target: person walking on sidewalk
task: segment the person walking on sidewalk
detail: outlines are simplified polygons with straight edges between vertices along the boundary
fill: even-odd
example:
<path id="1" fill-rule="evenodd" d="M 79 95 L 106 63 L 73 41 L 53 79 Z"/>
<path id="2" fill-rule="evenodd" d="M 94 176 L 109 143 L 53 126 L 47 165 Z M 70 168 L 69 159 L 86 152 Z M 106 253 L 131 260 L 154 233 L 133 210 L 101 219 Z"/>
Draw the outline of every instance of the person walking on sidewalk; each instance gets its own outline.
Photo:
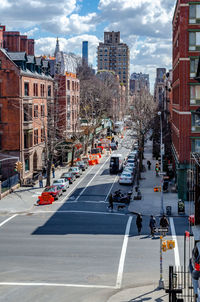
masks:
<path id="1" fill-rule="evenodd" d="M 150 160 L 147 161 L 148 168 L 150 171 L 151 167 L 151 163 Z"/>
<path id="2" fill-rule="evenodd" d="M 138 231 L 138 235 L 142 234 L 141 233 L 142 225 L 142 217 L 140 213 L 138 213 L 137 216 L 136 223 Z"/>
<path id="3" fill-rule="evenodd" d="M 43 188 L 43 177 L 41 172 L 38 178 L 39 182 L 39 187 L 42 188 Z"/>
<path id="4" fill-rule="evenodd" d="M 164 213 L 160 220 L 160 227 L 163 228 L 167 228 L 167 230 L 169 226 L 169 222 L 166 216 L 165 217 Z M 163 232 L 163 236 L 167 235 L 166 234 L 166 232 Z"/>
<path id="5" fill-rule="evenodd" d="M 113 198 L 112 193 L 110 193 L 109 198 L 109 204 L 108 208 L 112 210 L 110 211 L 113 211 Z"/>
<path id="6" fill-rule="evenodd" d="M 152 238 L 153 236 L 154 238 L 154 234 L 155 230 L 154 230 L 156 227 L 156 220 L 154 216 L 152 214 L 150 218 L 149 225 Z"/>
<path id="7" fill-rule="evenodd" d="M 52 164 L 52 175 L 54 179 L 55 177 L 55 166 L 56 165 Z"/>

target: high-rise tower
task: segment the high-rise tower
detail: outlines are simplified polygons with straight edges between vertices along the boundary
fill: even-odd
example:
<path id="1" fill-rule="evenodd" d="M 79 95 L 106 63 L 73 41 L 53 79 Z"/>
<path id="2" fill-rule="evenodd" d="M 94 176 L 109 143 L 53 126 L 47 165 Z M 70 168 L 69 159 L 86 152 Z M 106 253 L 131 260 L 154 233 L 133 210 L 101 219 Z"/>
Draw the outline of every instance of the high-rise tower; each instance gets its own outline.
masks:
<path id="1" fill-rule="evenodd" d="M 109 70 L 114 71 L 118 76 L 119 74 L 120 83 L 124 84 L 126 87 L 127 94 L 128 96 L 129 86 L 129 74 L 130 56 L 129 47 L 124 43 L 120 43 L 120 32 L 116 32 L 112 31 L 113 32 L 104 32 L 104 43 L 99 43 L 98 50 L 98 70 Z"/>
<path id="2" fill-rule="evenodd" d="M 82 63 L 88 65 L 88 41 L 83 41 L 82 44 Z"/>
<path id="3" fill-rule="evenodd" d="M 56 57 L 56 55 L 59 51 L 60 53 L 59 41 L 57 36 L 56 46 L 54 54 L 54 57 Z"/>

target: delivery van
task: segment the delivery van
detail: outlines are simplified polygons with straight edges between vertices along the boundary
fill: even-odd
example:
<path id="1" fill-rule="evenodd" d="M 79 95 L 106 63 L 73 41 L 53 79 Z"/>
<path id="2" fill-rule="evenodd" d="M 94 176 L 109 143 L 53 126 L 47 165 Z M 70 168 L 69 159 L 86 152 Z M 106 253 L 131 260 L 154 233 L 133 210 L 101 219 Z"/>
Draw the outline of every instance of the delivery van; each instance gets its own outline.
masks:
<path id="1" fill-rule="evenodd" d="M 111 158 L 110 159 L 110 171 L 111 175 L 113 173 L 117 173 L 122 171 L 123 169 L 124 158 L 123 158 L 122 154 L 112 154 Z"/>

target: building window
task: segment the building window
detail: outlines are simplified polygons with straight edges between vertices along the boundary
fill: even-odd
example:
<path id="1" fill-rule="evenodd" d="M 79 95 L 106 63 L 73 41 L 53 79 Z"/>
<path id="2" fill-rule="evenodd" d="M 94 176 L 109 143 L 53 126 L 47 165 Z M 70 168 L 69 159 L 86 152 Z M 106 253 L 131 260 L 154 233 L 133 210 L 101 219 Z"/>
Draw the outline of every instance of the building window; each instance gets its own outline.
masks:
<path id="1" fill-rule="evenodd" d="M 37 145 L 38 143 L 38 129 L 35 129 L 34 132 L 34 145 Z"/>
<path id="2" fill-rule="evenodd" d="M 33 85 L 33 94 L 34 96 L 38 96 L 38 85 L 39 84 L 35 83 Z"/>
<path id="3" fill-rule="evenodd" d="M 192 142 L 192 152 L 195 152 L 200 153 L 200 139 L 193 139 Z"/>
<path id="4" fill-rule="evenodd" d="M 74 81 L 72 81 L 72 90 L 74 91 L 75 90 L 74 85 Z"/>
<path id="5" fill-rule="evenodd" d="M 67 110 L 70 111 L 70 106 L 71 104 L 70 97 L 71 96 L 67 95 Z"/>
<path id="6" fill-rule="evenodd" d="M 190 88 L 190 104 L 193 105 L 200 104 L 200 85 L 191 85 Z"/>
<path id="7" fill-rule="evenodd" d="M 34 105 L 34 118 L 37 118 L 38 116 L 38 105 Z"/>
<path id="8" fill-rule="evenodd" d="M 45 140 L 45 133 L 44 128 L 41 128 L 41 142 L 44 142 Z"/>
<path id="9" fill-rule="evenodd" d="M 51 95 L 51 85 L 48 85 L 48 97 L 52 96 Z"/>
<path id="10" fill-rule="evenodd" d="M 67 89 L 70 90 L 70 80 L 67 80 Z"/>
<path id="11" fill-rule="evenodd" d="M 200 127 L 200 113 L 192 113 L 192 127 L 196 127 L 194 128 L 199 127 Z"/>
<path id="12" fill-rule="evenodd" d="M 45 115 L 45 105 L 41 105 L 41 117 L 44 117 Z"/>
<path id="13" fill-rule="evenodd" d="M 26 82 L 24 84 L 24 94 L 25 96 L 29 96 L 29 84 L 30 83 Z"/>
<path id="14" fill-rule="evenodd" d="M 192 24 L 200 23 L 200 5 L 198 4 L 191 4 L 189 7 L 189 23 Z"/>
<path id="15" fill-rule="evenodd" d="M 189 32 L 189 50 L 192 51 L 200 50 L 200 32 Z"/>
<path id="16" fill-rule="evenodd" d="M 42 98 L 44 95 L 44 86 L 45 88 L 44 84 L 41 84 L 40 86 L 41 94 Z"/>
<path id="17" fill-rule="evenodd" d="M 25 158 L 25 171 L 29 171 L 29 158 Z"/>
<path id="18" fill-rule="evenodd" d="M 0 69 L 2 69 L 2 60 L 0 60 Z"/>
<path id="19" fill-rule="evenodd" d="M 190 61 L 190 77 L 192 78 L 196 76 L 198 65 L 199 59 L 197 58 L 191 58 Z"/>
<path id="20" fill-rule="evenodd" d="M 32 105 L 30 104 L 24 104 L 23 108 L 24 110 L 24 122 L 32 121 Z"/>
<path id="21" fill-rule="evenodd" d="M 2 148 L 2 133 L 0 133 L 0 151 Z"/>

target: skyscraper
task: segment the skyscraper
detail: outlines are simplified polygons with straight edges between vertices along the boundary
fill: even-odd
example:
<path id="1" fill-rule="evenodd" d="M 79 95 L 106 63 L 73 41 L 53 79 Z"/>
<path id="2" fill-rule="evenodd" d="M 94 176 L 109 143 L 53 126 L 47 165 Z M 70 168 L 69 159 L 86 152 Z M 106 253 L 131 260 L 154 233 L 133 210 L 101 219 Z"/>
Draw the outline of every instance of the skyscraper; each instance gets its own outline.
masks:
<path id="1" fill-rule="evenodd" d="M 88 65 L 88 41 L 83 41 L 82 44 L 82 63 Z"/>
<path id="2" fill-rule="evenodd" d="M 104 32 L 104 43 L 100 42 L 98 48 L 98 70 L 110 70 L 114 71 L 118 76 L 119 74 L 120 83 L 124 84 L 126 88 L 127 95 L 128 95 L 129 87 L 129 72 L 130 58 L 129 47 L 126 45 L 128 44 L 120 43 L 120 32 L 116 32 L 112 31 L 113 32 Z"/>

